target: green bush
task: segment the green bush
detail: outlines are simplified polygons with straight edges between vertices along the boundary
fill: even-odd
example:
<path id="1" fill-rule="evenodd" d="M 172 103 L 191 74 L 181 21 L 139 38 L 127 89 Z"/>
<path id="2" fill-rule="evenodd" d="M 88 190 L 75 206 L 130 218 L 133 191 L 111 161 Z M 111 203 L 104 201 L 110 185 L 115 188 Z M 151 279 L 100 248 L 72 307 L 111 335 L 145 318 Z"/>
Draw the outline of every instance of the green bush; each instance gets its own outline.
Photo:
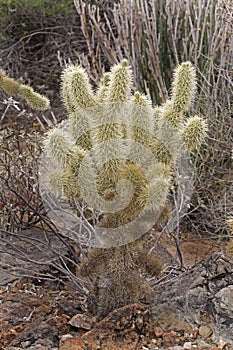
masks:
<path id="1" fill-rule="evenodd" d="M 69 1 L 63 0 L 59 1 L 43 0 L 2 0 L 1 4 L 0 13 L 0 18 L 3 19 L 7 16 L 12 12 L 14 12 L 20 9 L 22 10 L 31 12 L 35 10 L 40 11 L 42 15 L 47 16 L 53 15 L 57 13 L 61 13 L 65 15 L 68 15 L 74 13 L 75 9 L 72 0 L 67 0 Z"/>

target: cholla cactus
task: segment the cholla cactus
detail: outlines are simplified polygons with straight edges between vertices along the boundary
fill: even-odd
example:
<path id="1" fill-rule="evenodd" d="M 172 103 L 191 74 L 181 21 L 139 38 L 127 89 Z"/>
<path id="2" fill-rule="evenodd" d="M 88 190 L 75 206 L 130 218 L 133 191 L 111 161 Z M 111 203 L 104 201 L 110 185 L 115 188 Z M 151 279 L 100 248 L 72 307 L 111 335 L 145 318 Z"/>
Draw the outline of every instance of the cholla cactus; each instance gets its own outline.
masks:
<path id="1" fill-rule="evenodd" d="M 111 290 L 120 304 L 112 304 L 119 306 L 124 303 L 137 301 L 141 283 L 135 268 L 140 256 L 138 246 L 135 241 L 150 228 L 147 221 L 152 217 L 161 215 L 171 184 L 171 173 L 177 158 L 185 149 L 192 150 L 201 145 L 206 133 L 206 122 L 198 116 L 187 118 L 187 113 L 195 95 L 195 70 L 190 62 L 183 63 L 175 71 L 171 97 L 163 106 L 154 108 L 149 98 L 138 92 L 132 93 L 132 71 L 125 60 L 113 67 L 110 73 L 106 73 L 98 90 L 95 94 L 90 85 L 86 72 L 80 67 L 72 66 L 64 70 L 62 78 L 62 97 L 69 113 L 68 128 L 65 133 L 60 127 L 54 129 L 48 134 L 45 142 L 46 150 L 61 166 L 61 171 L 51 174 L 50 184 L 56 190 L 60 184 L 63 193 L 102 211 L 97 228 L 104 228 L 96 239 L 101 250 L 93 255 L 101 258 L 97 263 L 100 270 L 92 269 L 93 259 L 80 270 L 105 274 L 102 280 L 98 277 L 101 285 L 106 277 L 109 260 L 114 265 L 111 269 L 111 281 L 106 289 Z M 111 304 L 108 298 L 101 296 L 101 310 Z M 145 224 L 142 230 L 141 220 L 137 221 L 143 211 Z M 125 280 L 131 281 L 134 275 L 135 281 L 129 289 Z M 119 280 L 124 273 L 125 288 Z M 130 224 L 136 220 L 136 232 Z M 111 248 L 108 252 L 101 248 Z M 127 198 L 127 205 L 123 206 Z"/>
<path id="2" fill-rule="evenodd" d="M 33 89 L 29 86 L 21 84 L 13 79 L 9 77 L 5 74 L 3 70 L 0 69 L 0 88 L 7 94 L 11 96 L 18 96 L 24 98 L 27 102 L 30 107 L 36 110 L 45 110 L 49 108 L 49 100 L 45 97 L 33 91 Z"/>
<path id="3" fill-rule="evenodd" d="M 80 201 L 93 200 L 93 177 L 86 174 L 84 179 L 78 179 L 79 169 L 89 150 L 99 150 L 94 159 L 94 151 L 92 161 L 97 167 L 96 179 L 97 195 L 103 198 L 105 202 L 116 200 L 118 194 L 116 188 L 118 182 L 122 179 L 131 182 L 134 191 L 132 199 L 127 207 L 114 213 L 104 214 L 101 224 L 113 228 L 131 221 L 148 204 L 148 210 L 155 207 L 159 208 L 164 206 L 170 185 L 170 174 L 171 168 L 184 147 L 191 150 L 199 146 L 203 140 L 206 132 L 206 125 L 204 120 L 197 116 L 186 119 L 186 113 L 193 99 L 195 91 L 195 71 L 190 62 L 183 63 L 176 69 L 171 98 L 162 107 L 154 109 L 149 98 L 137 92 L 131 94 L 132 77 L 131 70 L 125 59 L 120 64 L 113 67 L 111 72 L 104 75 L 103 82 L 95 95 L 92 89 L 85 72 L 81 67 L 72 66 L 64 70 L 62 78 L 62 97 L 69 113 L 69 126 L 70 138 L 69 141 L 61 129 L 55 128 L 48 135 L 46 141 L 46 147 L 54 159 L 62 164 L 63 169 L 60 176 L 65 194 L 72 195 L 80 194 Z M 148 164 L 145 164 L 145 150 L 148 150 Z M 142 168 L 143 163 L 146 170 L 147 176 Z"/>

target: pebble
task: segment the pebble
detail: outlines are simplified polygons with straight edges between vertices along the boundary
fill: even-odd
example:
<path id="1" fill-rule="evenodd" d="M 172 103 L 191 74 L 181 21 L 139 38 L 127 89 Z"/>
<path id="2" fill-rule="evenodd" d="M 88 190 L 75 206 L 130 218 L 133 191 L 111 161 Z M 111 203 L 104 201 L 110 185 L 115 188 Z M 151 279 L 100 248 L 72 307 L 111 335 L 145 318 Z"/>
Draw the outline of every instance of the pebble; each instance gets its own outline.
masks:
<path id="1" fill-rule="evenodd" d="M 201 339 L 197 340 L 197 348 L 203 350 L 208 350 L 210 345 L 208 343 Z"/>
<path id="2" fill-rule="evenodd" d="M 152 339 L 149 345 L 148 344 L 148 349 L 151 350 L 155 350 L 159 349 L 157 345 L 157 343 L 156 339 Z"/>
<path id="3" fill-rule="evenodd" d="M 213 333 L 213 330 L 208 326 L 202 325 L 201 327 L 200 325 L 198 332 L 199 330 L 199 335 L 205 339 L 209 338 Z"/>
<path id="4" fill-rule="evenodd" d="M 74 337 L 70 334 L 65 334 L 63 335 L 62 335 L 60 339 L 60 343 L 62 343 L 68 339 L 70 339 Z"/>
<path id="5" fill-rule="evenodd" d="M 74 327 L 79 328 L 85 329 L 86 330 L 90 330 L 94 325 L 96 321 L 96 317 L 91 317 L 87 315 L 83 314 L 77 314 L 71 318 L 68 323 L 69 324 Z"/>
<path id="6" fill-rule="evenodd" d="M 52 348 L 50 347 L 49 347 L 39 344 L 35 344 L 37 345 L 28 348 L 28 350 L 48 350 Z"/>
<path id="7" fill-rule="evenodd" d="M 31 344 L 31 342 L 29 341 L 25 341 L 20 344 L 23 349 L 28 348 Z"/>
<path id="8" fill-rule="evenodd" d="M 230 285 L 226 287 L 221 289 L 215 296 L 216 300 L 215 302 L 215 306 L 217 311 L 222 313 L 222 312 L 227 316 L 231 318 L 233 317 L 233 311 L 232 307 L 233 301 L 233 285 Z"/>
<path id="9" fill-rule="evenodd" d="M 218 348 L 221 350 L 225 349 L 228 344 L 229 343 L 227 343 L 221 339 L 220 339 L 218 343 Z"/>
<path id="10" fill-rule="evenodd" d="M 192 343 L 190 342 L 185 342 L 183 345 L 183 349 L 187 350 L 191 350 L 192 348 Z"/>
<path id="11" fill-rule="evenodd" d="M 161 337 L 163 335 L 163 331 L 160 327 L 156 327 L 155 326 L 154 331 L 156 337 Z"/>

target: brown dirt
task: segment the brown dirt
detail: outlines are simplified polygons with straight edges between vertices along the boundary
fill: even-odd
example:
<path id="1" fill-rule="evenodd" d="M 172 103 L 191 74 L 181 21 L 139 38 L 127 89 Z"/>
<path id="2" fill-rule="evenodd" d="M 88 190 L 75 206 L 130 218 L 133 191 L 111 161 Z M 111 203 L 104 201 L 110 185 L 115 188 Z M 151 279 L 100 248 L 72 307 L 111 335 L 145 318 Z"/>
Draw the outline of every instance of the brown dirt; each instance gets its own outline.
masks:
<path id="1" fill-rule="evenodd" d="M 172 321 L 172 315 L 156 321 L 150 317 L 150 306 L 133 304 L 114 311 L 101 321 L 96 323 L 92 316 L 87 313 L 87 301 L 71 288 L 67 286 L 61 288 L 52 282 L 36 283 L 28 278 L 21 278 L 0 287 L 0 349 L 7 350 L 21 349 L 36 350 L 49 350 L 54 349 L 69 350 L 122 349 L 126 350 L 157 349 L 167 349 L 182 350 L 189 343 L 195 345 L 192 349 L 210 349 L 214 346 L 218 349 L 233 349 L 227 344 L 211 344 L 211 329 L 206 339 L 198 333 L 198 328 L 192 327 L 186 320 Z M 214 240 L 207 238 L 198 239 L 190 233 L 180 243 L 184 261 L 186 266 L 190 266 L 203 259 L 214 251 L 221 249 L 221 245 Z M 163 235 L 160 240 L 164 248 L 175 258 L 174 242 Z M 157 233 L 153 236 L 157 239 L 159 235 Z"/>

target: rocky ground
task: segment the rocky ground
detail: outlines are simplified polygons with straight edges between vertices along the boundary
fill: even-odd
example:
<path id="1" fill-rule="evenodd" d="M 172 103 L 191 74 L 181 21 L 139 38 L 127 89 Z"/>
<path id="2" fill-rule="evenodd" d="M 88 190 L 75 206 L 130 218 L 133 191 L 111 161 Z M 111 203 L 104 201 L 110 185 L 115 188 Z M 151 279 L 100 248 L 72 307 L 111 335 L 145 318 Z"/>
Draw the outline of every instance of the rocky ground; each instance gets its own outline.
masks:
<path id="1" fill-rule="evenodd" d="M 73 289 L 71 284 L 59 285 L 51 281 L 36 281 L 29 278 L 20 278 L 10 275 L 0 274 L 0 349 L 13 350 L 25 349 L 32 350 L 95 350 L 99 349 L 106 350 L 152 350 L 156 349 L 183 350 L 215 350 L 220 349 L 233 350 L 233 263 L 220 252 L 212 253 L 219 248 L 213 240 L 202 240 L 201 248 L 197 249 L 197 241 L 190 237 L 182 242 L 181 247 L 185 247 L 184 262 L 191 267 L 165 279 L 155 286 L 154 305 L 143 305 L 133 304 L 114 311 L 101 321 L 97 321 L 95 316 L 87 312 L 87 300 L 80 296 L 78 292 Z M 173 245 L 164 238 L 169 254 L 173 253 Z"/>

